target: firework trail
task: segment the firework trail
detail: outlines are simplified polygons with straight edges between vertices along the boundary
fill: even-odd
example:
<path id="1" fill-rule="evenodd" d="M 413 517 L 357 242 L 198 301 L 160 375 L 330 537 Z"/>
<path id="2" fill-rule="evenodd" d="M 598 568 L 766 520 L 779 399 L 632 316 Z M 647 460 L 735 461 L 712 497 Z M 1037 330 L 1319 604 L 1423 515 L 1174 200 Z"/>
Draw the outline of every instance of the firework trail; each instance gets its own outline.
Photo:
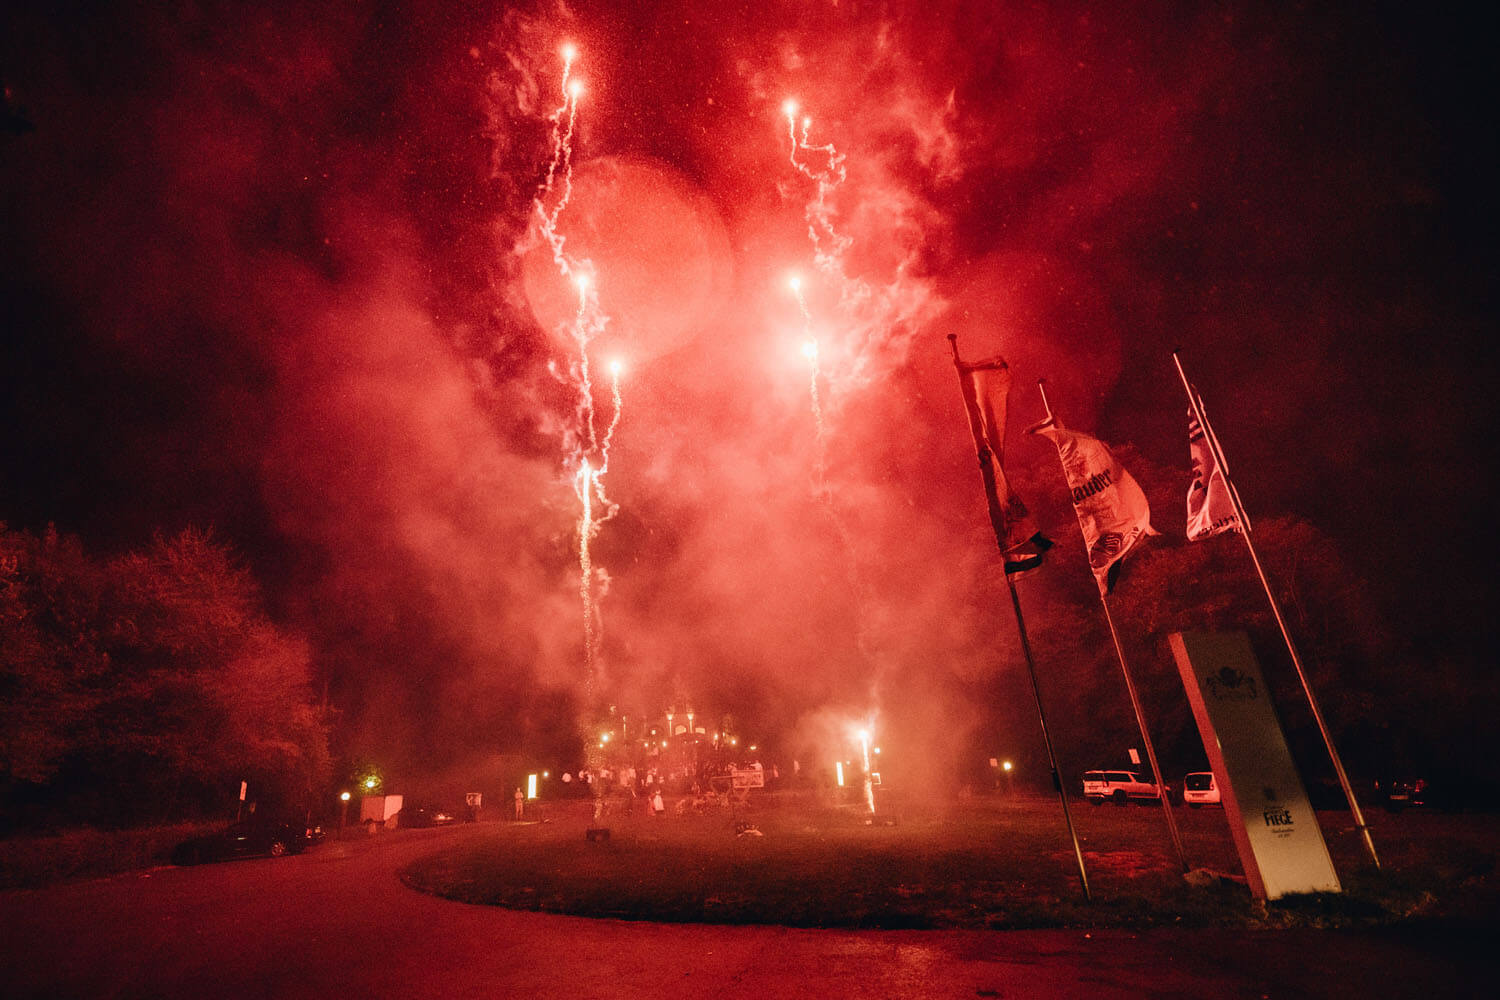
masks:
<path id="1" fill-rule="evenodd" d="M 816 144 L 810 140 L 811 116 L 798 117 L 799 105 L 792 99 L 783 104 L 790 147 L 789 162 L 803 176 L 815 183 L 814 194 L 804 210 L 814 261 L 821 276 L 838 290 L 837 347 L 847 348 L 846 341 L 857 337 L 858 309 L 872 298 L 870 288 L 861 280 L 847 276 L 843 261 L 854 240 L 836 229 L 832 194 L 847 180 L 846 157 L 831 143 Z M 810 364 L 810 400 L 817 440 L 814 494 L 843 548 L 846 579 L 858 607 L 857 646 L 867 663 L 876 664 L 879 658 L 873 647 L 872 607 L 876 594 L 859 566 L 853 535 L 841 512 L 832 489 L 827 483 L 828 430 L 820 388 L 823 379 L 819 338 L 814 334 L 811 314 L 798 276 L 788 281 L 802 315 L 804 339 L 803 351 Z M 862 364 L 860 350 L 839 349 L 837 357 L 855 367 Z M 846 372 L 845 384 L 855 383 L 854 372 Z M 826 380 L 831 398 L 836 387 L 831 378 Z M 879 668 L 871 687 L 878 690 Z M 878 705 L 878 694 L 872 689 L 872 696 Z M 873 812 L 873 791 L 870 804 Z"/>
<path id="2" fill-rule="evenodd" d="M 811 117 L 804 116 L 798 121 L 799 103 L 789 99 L 781 106 L 787 120 L 787 133 L 790 147 L 789 161 L 798 172 L 815 183 L 815 194 L 804 210 L 815 262 L 819 270 L 839 288 L 841 305 L 848 301 L 850 280 L 845 276 L 842 261 L 853 240 L 837 231 L 833 224 L 832 193 L 847 179 L 846 158 L 831 143 L 815 144 L 810 141 Z M 825 504 L 842 538 L 848 536 L 833 506 L 825 481 L 827 463 L 828 435 L 820 387 L 823 376 L 821 368 L 821 345 L 813 330 L 812 316 L 802 289 L 801 276 L 794 276 L 788 281 L 803 320 L 803 352 L 810 365 L 809 397 L 816 432 L 817 452 L 815 474 L 815 492 Z"/>
<path id="3" fill-rule="evenodd" d="M 812 317 L 801 288 L 801 278 L 793 275 L 788 283 L 798 305 L 803 325 L 803 343 L 802 350 L 810 365 L 810 378 L 809 387 L 811 410 L 814 420 L 818 445 L 817 472 L 818 489 L 822 490 L 826 464 L 826 425 L 823 414 L 819 385 L 820 376 L 819 355 L 819 346 L 812 329 Z"/>
<path id="4" fill-rule="evenodd" d="M 545 178 L 534 199 L 533 206 L 539 218 L 539 229 L 551 248 L 560 273 L 565 277 L 571 274 L 574 266 L 564 253 L 564 239 L 557 230 L 558 218 L 571 200 L 572 190 L 572 140 L 575 129 L 578 99 L 582 92 L 582 82 L 570 78 L 573 63 L 578 54 L 575 46 L 569 43 L 562 47 L 563 68 L 561 83 L 562 104 L 550 115 L 552 152 Z M 546 206 L 557 182 L 559 170 L 562 176 L 562 190 L 550 210 Z"/>
<path id="5" fill-rule="evenodd" d="M 833 224 L 834 211 L 830 199 L 832 194 L 847 178 L 844 154 L 839 153 L 832 143 L 814 144 L 809 138 L 812 121 L 810 116 L 802 116 L 799 127 L 797 101 L 789 100 L 782 106 L 787 119 L 790 144 L 790 162 L 800 173 L 816 183 L 816 195 L 806 206 L 805 213 L 809 234 L 814 250 L 814 259 L 819 269 L 843 279 L 842 259 L 852 243 L 851 238 L 837 232 Z"/>
<path id="6" fill-rule="evenodd" d="M 790 163 L 800 176 L 814 183 L 813 194 L 803 208 L 816 269 L 837 295 L 839 343 L 835 345 L 839 361 L 836 386 L 831 373 L 825 371 L 824 384 L 830 391 L 866 384 L 875 372 L 893 361 L 892 349 L 907 342 L 919 323 L 934 312 L 937 304 L 927 283 L 912 277 L 913 255 L 900 262 L 888 282 L 873 286 L 861 276 L 848 274 L 845 263 L 854 240 L 838 230 L 834 196 L 849 177 L 848 157 L 831 142 L 815 142 L 812 138 L 813 118 L 801 114 L 798 102 L 790 99 L 783 103 Z"/>
<path id="7" fill-rule="evenodd" d="M 607 573 L 594 565 L 591 547 L 602 525 L 615 516 L 619 507 L 608 498 L 604 483 L 612 443 L 622 415 L 618 362 L 611 365 L 612 414 L 606 429 L 600 434 L 589 351 L 591 343 L 603 332 L 609 319 L 600 308 L 590 260 L 574 258 L 565 251 L 566 239 L 557 225 L 573 194 L 573 138 L 582 83 L 570 75 L 578 50 L 570 43 L 562 47 L 563 66 L 561 85 L 562 102 L 550 117 L 552 151 L 546 174 L 532 202 L 538 230 L 548 244 L 560 277 L 572 280 L 578 294 L 578 305 L 566 332 L 577 350 L 563 379 L 576 390 L 574 430 L 566 438 L 566 464 L 574 469 L 572 488 L 581 508 L 576 527 L 579 568 L 578 588 L 582 609 L 587 693 L 591 701 L 597 670 L 602 621 L 596 589 L 601 593 Z"/>

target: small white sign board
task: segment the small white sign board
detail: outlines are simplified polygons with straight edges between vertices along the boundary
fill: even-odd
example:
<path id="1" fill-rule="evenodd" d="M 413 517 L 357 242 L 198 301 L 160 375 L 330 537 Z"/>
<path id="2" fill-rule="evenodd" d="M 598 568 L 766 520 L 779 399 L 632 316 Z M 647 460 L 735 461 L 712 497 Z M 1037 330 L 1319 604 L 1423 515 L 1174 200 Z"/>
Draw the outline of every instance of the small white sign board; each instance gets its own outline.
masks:
<path id="1" fill-rule="evenodd" d="M 738 789 L 760 788 L 764 786 L 764 771 L 760 768 L 749 768 L 747 769 L 734 769 L 731 773 L 733 788 Z"/>
<path id="2" fill-rule="evenodd" d="M 1294 763 L 1246 633 L 1229 633 L 1171 633 L 1169 640 L 1212 767 L 1232 833 L 1252 893 L 1258 899 L 1275 899 L 1291 893 L 1338 892 L 1341 888 L 1318 823 Z"/>
<path id="3" fill-rule="evenodd" d="M 361 822 L 372 821 L 378 823 L 384 823 L 400 812 L 403 802 L 403 795 L 387 795 L 383 796 L 364 796 L 361 803 Z"/>

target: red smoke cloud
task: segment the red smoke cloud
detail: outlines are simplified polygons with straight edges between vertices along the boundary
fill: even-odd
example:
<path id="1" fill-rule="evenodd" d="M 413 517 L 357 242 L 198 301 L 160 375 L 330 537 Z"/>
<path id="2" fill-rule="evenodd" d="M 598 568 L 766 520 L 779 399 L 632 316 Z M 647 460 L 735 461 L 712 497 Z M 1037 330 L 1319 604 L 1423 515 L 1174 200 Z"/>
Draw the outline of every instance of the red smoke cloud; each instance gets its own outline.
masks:
<path id="1" fill-rule="evenodd" d="M 879 718 L 917 756 L 945 766 L 965 745 L 953 733 L 998 720 L 1026 741 L 1027 712 L 993 704 L 992 682 L 1017 660 L 944 336 L 955 332 L 968 356 L 1005 352 L 1016 372 L 1015 425 L 1039 414 L 1038 376 L 1069 423 L 1135 442 L 1155 465 L 1187 462 L 1168 351 L 1184 345 L 1219 379 L 1225 411 L 1250 414 L 1242 462 L 1264 496 L 1313 502 L 1302 449 L 1309 391 L 1336 380 L 1346 421 L 1361 417 L 1393 378 L 1341 362 L 1387 270 L 1361 270 L 1365 248 L 1392 270 L 1406 259 L 1382 218 L 1420 213 L 1421 157 L 1388 158 L 1388 136 L 1345 124 L 1359 98 L 1333 90 L 1350 56 L 1327 38 L 1338 19 L 1152 4 L 1119 12 L 1006 4 L 677 4 L 465 6 L 405 17 L 110 14 L 88 30 L 124 36 L 117 63 L 80 51 L 66 26 L 35 16 L 36 54 L 23 62 L 39 133 L 8 147 L 18 242 L 11 268 L 66 304 L 47 307 L 86 332 L 92 380 L 115 387 L 114 358 L 141 379 L 113 444 L 98 444 L 81 419 L 74 432 L 131 523 L 77 506 L 72 519 L 116 540 L 165 520 L 215 521 L 247 548 L 282 613 L 312 636 L 355 744 L 436 767 L 472 751 L 553 749 L 572 734 L 555 692 L 578 693 L 584 674 L 567 435 L 576 429 L 565 324 L 574 301 L 533 236 L 531 202 L 545 168 L 561 42 L 575 39 L 588 89 L 579 107 L 574 201 L 559 219 L 570 248 L 593 261 L 607 324 L 594 362 L 624 354 L 624 409 L 608 480 L 620 513 L 601 532 L 603 680 L 612 698 L 643 712 L 681 695 L 774 735 L 811 718 Z M 807 228 L 816 186 L 790 163 L 784 98 L 812 117 L 811 141 L 836 145 L 849 171 L 823 206 L 848 247 L 835 268 L 818 269 Z M 801 272 L 819 354 L 823 440 L 812 413 L 802 317 L 784 282 Z M 1012 434 L 1020 485 L 1049 473 L 1045 450 Z M 1358 434 L 1326 456 L 1335 464 L 1385 447 Z M 1381 318 L 1393 343 L 1412 324 Z"/>

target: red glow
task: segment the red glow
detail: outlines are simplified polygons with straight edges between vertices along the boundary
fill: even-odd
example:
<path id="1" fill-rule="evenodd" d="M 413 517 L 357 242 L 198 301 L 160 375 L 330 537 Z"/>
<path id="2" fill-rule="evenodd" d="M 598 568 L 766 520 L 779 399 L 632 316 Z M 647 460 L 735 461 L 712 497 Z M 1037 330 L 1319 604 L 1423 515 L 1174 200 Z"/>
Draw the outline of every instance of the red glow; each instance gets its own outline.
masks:
<path id="1" fill-rule="evenodd" d="M 11 379 L 15 520 L 146 538 L 159 524 L 221 519 L 350 700 L 344 724 L 371 747 L 441 757 L 474 733 L 580 732 L 537 707 L 576 703 L 580 588 L 609 609 L 596 637 L 608 683 L 661 704 L 688 688 L 721 708 L 802 733 L 824 712 L 840 714 L 801 756 L 822 774 L 850 717 L 875 718 L 904 762 L 924 740 L 934 760 L 956 752 L 968 722 L 1029 724 L 1003 697 L 972 710 L 965 698 L 1017 666 L 994 580 L 943 334 L 959 334 L 969 357 L 1004 352 L 1015 370 L 1014 422 L 1038 417 L 1037 376 L 1072 423 L 1136 445 L 1162 530 L 1169 532 L 1185 457 L 1179 407 L 1157 380 L 1169 347 L 1186 344 L 1264 492 L 1267 516 L 1304 518 L 1362 560 L 1392 510 L 1446 510 L 1434 486 L 1372 500 L 1327 471 L 1356 460 L 1425 474 L 1450 467 L 1451 435 L 1406 433 L 1421 379 L 1365 376 L 1444 324 L 1418 288 L 1394 303 L 1388 276 L 1425 263 L 1401 233 L 1443 231 L 1456 206 L 1409 93 L 1369 120 L 1346 77 L 1327 30 L 1341 14 L 1147 18 L 1127 5 L 1091 10 L 1087 26 L 1056 8 L 939 10 L 846 4 L 722 6 L 685 29 L 682 5 L 633 5 L 626 16 L 516 16 L 504 5 L 369 33 L 310 17 L 265 30 L 236 7 L 208 58 L 148 18 L 133 19 L 136 45 L 189 87 L 132 86 L 129 60 L 101 49 L 96 81 L 56 59 L 59 118 L 8 142 L 18 297 L 69 303 L 70 340 L 49 336 L 42 302 L 14 311 L 26 329 Z M 1046 462 L 1013 439 L 1007 462 L 1040 522 L 1069 524 Z M 600 535 L 587 571 L 571 563 L 580 506 L 595 525 L 608 511 L 589 478 L 607 465 L 620 514 Z M 104 438 L 77 385 L 144 392 Z M 1059 554 L 1028 588 L 1042 623 L 1067 600 L 1069 563 Z M 599 444 L 619 412 L 608 383 L 628 370 L 626 423 L 607 458 Z M 1073 682 L 1093 661 L 1062 649 L 1055 670 Z M 430 715 L 444 740 L 427 740 L 412 718 Z M 576 390 L 587 364 L 596 382 L 587 405 Z M 53 449 L 39 429 L 61 425 L 67 446 Z M 18 402 L 56 397 L 58 412 Z"/>

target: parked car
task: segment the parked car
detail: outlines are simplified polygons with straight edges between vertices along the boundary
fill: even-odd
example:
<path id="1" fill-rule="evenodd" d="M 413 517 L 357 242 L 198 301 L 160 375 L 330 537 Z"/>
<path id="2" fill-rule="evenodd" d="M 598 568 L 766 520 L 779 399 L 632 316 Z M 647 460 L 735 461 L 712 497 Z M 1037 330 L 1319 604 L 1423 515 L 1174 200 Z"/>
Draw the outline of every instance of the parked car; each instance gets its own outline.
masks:
<path id="1" fill-rule="evenodd" d="M 1109 801 L 1119 805 L 1124 805 L 1133 800 L 1158 801 L 1162 794 L 1162 788 L 1154 782 L 1139 776 L 1135 771 L 1086 771 L 1083 776 L 1083 791 L 1085 799 L 1096 805 Z"/>
<path id="2" fill-rule="evenodd" d="M 1221 794 L 1212 772 L 1192 772 L 1185 775 L 1183 787 L 1183 801 L 1191 808 L 1198 808 L 1204 805 L 1222 805 Z"/>
<path id="3" fill-rule="evenodd" d="M 222 831 L 189 839 L 175 847 L 172 856 L 173 864 L 188 865 L 204 862 L 259 856 L 281 857 L 285 855 L 301 853 L 308 844 L 305 826 L 300 824 L 246 820 L 231 825 Z"/>
<path id="4" fill-rule="evenodd" d="M 1385 808 L 1391 812 L 1399 812 L 1410 807 L 1422 807 L 1428 805 L 1428 795 L 1427 782 L 1420 777 L 1410 779 L 1398 779 L 1387 782 L 1385 789 Z"/>
<path id="5" fill-rule="evenodd" d="M 458 821 L 458 813 L 431 803 L 416 803 L 402 807 L 398 815 L 398 824 L 404 828 L 412 828 L 442 826 L 452 824 Z"/>

